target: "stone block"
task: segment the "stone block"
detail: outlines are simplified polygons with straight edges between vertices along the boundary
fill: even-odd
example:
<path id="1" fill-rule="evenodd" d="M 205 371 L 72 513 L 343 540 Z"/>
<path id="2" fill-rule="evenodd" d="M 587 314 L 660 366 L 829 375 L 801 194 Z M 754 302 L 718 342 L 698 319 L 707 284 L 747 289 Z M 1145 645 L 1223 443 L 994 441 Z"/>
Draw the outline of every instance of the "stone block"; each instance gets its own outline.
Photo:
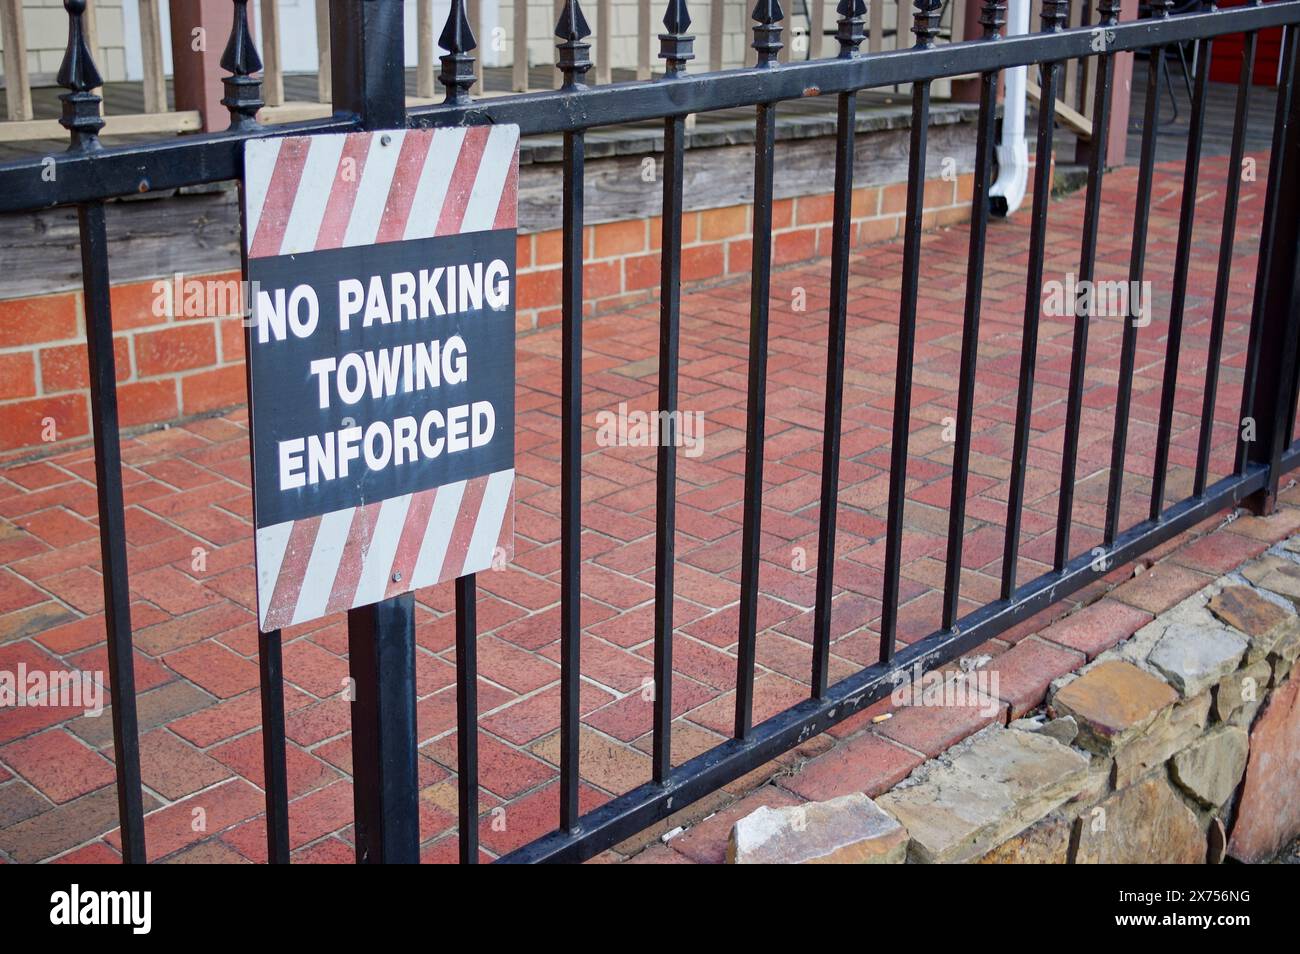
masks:
<path id="1" fill-rule="evenodd" d="M 1246 772 L 1228 844 L 1228 854 L 1238 861 L 1256 863 L 1271 860 L 1300 830 L 1300 744 L 1300 666 L 1289 679 L 1273 692 L 1251 730 Z"/>
<path id="2" fill-rule="evenodd" d="M 1210 705 L 1210 693 L 1206 692 L 1194 698 L 1162 710 L 1150 724 L 1114 752 L 1113 787 L 1117 790 L 1129 786 L 1153 768 L 1162 764 L 1175 753 L 1193 743 L 1202 733 L 1207 722 Z"/>
<path id="3" fill-rule="evenodd" d="M 879 799 L 879 804 L 905 824 L 912 839 L 909 851 L 910 861 L 924 863 L 967 862 L 978 858 L 1019 833 L 1076 795 L 1087 781 L 1088 758 L 1047 736 L 990 726 L 917 771 L 912 778 Z"/>
<path id="4" fill-rule="evenodd" d="M 1175 690 L 1155 676 L 1128 662 L 1109 660 L 1100 663 L 1056 692 L 1049 706 L 1057 717 L 1072 716 L 1079 726 L 1078 744 L 1098 754 L 1110 754 L 1151 723 L 1160 711 L 1172 705 L 1178 699 Z"/>
<path id="5" fill-rule="evenodd" d="M 1245 662 L 1251 663 L 1264 658 L 1287 629 L 1300 627 L 1294 608 L 1282 600 L 1272 600 L 1250 586 L 1226 586 L 1209 601 L 1208 607 L 1217 619 L 1247 637 L 1251 643 Z"/>
<path id="6" fill-rule="evenodd" d="M 1163 676 L 1186 698 L 1198 695 L 1217 683 L 1222 677 L 1236 670 L 1248 648 L 1248 642 L 1244 637 L 1222 627 L 1201 627 L 1183 624 L 1171 625 L 1148 656 L 1148 663 Z"/>
<path id="7" fill-rule="evenodd" d="M 1217 810 L 1228 801 L 1242 777 L 1247 762 L 1249 739 L 1246 730 L 1233 726 L 1222 726 L 1210 732 L 1173 756 L 1171 763 L 1171 776 L 1179 786 L 1205 808 Z"/>
<path id="8" fill-rule="evenodd" d="M 1244 724 L 1249 724 L 1267 692 L 1272 680 L 1272 668 L 1267 659 L 1250 664 L 1224 677 L 1213 690 L 1213 702 L 1212 713 L 1219 722 L 1241 724 L 1244 717 Z"/>
<path id="9" fill-rule="evenodd" d="M 762 806 L 735 823 L 728 842 L 727 861 L 734 864 L 875 864 L 902 863 L 906 857 L 908 836 L 902 825 L 864 794 L 856 793 L 820 802 L 777 808 Z"/>
<path id="10" fill-rule="evenodd" d="M 1258 587 L 1287 598 L 1293 605 L 1300 606 L 1300 566 L 1290 560 L 1270 554 L 1241 568 L 1241 575 Z"/>
<path id="11" fill-rule="evenodd" d="M 1067 860 L 1072 822 L 1062 813 L 1057 811 L 1051 813 L 1022 832 L 992 849 L 976 862 L 980 864 L 1065 864 Z"/>
<path id="12" fill-rule="evenodd" d="M 1154 773 L 1136 784 L 1116 792 L 1080 816 L 1076 822 L 1072 862 L 1079 864 L 1201 864 L 1207 859 L 1207 840 L 1196 813 L 1179 797 L 1163 773 Z"/>

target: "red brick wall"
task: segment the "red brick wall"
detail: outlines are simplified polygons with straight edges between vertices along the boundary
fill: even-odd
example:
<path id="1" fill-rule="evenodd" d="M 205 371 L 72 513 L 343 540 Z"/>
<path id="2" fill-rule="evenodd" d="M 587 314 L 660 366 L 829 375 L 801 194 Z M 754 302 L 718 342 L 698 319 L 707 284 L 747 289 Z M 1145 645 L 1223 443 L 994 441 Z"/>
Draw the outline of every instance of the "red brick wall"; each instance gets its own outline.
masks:
<path id="1" fill-rule="evenodd" d="M 244 396 L 242 329 L 239 317 L 181 312 L 178 316 L 155 315 L 159 279 L 117 286 L 111 289 L 120 422 L 124 428 L 172 420 L 240 403 Z M 89 401 L 84 309 L 81 293 L 65 293 L 43 297 L 0 301 L 0 452 L 37 449 L 55 443 L 89 436 Z M 238 280 L 238 273 L 197 277 L 223 281 Z"/>
<path id="2" fill-rule="evenodd" d="M 162 278 L 114 287 L 112 295 L 120 417 L 123 428 L 170 421 L 243 403 L 245 396 L 242 327 L 231 309 L 183 308 L 184 300 L 175 301 L 174 315 L 156 314 Z M 83 301 L 79 292 L 0 302 L 0 455 L 23 455 L 90 435 Z M 650 300 L 658 295 L 661 222 L 657 217 L 592 225 L 585 230 L 584 286 L 587 315 Z M 683 216 L 682 280 L 689 286 L 748 276 L 752 206 L 739 206 L 688 212 Z M 559 230 L 519 236 L 517 328 L 522 333 L 559 321 L 561 254 Z M 786 265 L 830 254 L 831 194 L 778 199 L 773 211 L 773 265 Z M 900 234 L 906 183 L 855 190 L 853 200 L 853 237 L 858 246 L 892 239 Z M 936 179 L 927 183 L 926 229 L 967 220 L 972 178 L 964 174 L 955 181 Z M 223 282 L 239 279 L 236 273 L 182 277 Z"/>
<path id="3" fill-rule="evenodd" d="M 588 315 L 657 298 L 659 284 L 661 221 L 660 217 L 597 224 L 584 229 L 584 307 Z M 685 212 L 682 223 L 682 277 L 687 286 L 747 276 L 750 270 L 752 205 Z M 519 237 L 517 251 L 519 278 L 517 329 L 522 333 L 560 321 L 561 239 L 559 229 Z M 828 193 L 776 200 L 773 211 L 773 265 L 778 267 L 830 255 L 833 194 Z M 854 190 L 852 212 L 854 245 L 866 245 L 899 237 L 906 198 L 906 182 Z M 926 183 L 925 229 L 968 220 L 973 176 L 964 173 L 954 181 L 935 179 Z"/>

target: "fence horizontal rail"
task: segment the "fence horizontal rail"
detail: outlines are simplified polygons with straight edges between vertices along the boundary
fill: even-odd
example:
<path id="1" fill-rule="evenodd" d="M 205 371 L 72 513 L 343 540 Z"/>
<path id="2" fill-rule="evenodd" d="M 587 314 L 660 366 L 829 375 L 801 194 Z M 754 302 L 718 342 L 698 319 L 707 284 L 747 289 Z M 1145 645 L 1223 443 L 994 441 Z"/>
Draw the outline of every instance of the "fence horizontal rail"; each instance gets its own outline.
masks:
<path id="1" fill-rule="evenodd" d="M 719 110 L 931 80 L 1052 61 L 1074 59 L 1300 23 L 1300 0 L 1285 1 L 1187 14 L 1165 19 L 1124 22 L 1106 28 L 1105 51 L 1095 48 L 1097 26 L 1056 31 L 867 54 L 851 59 L 829 59 L 679 76 L 672 78 L 496 97 L 460 105 L 421 106 L 406 110 L 409 127 L 491 123 L 520 125 L 522 135 L 549 134 Z M 90 154 L 41 155 L 0 163 L 0 212 L 36 211 L 56 206 L 236 179 L 242 173 L 241 145 L 247 138 L 350 131 L 360 127 L 356 117 L 340 113 L 331 118 L 243 130 L 178 137 L 147 143 L 104 148 Z"/>

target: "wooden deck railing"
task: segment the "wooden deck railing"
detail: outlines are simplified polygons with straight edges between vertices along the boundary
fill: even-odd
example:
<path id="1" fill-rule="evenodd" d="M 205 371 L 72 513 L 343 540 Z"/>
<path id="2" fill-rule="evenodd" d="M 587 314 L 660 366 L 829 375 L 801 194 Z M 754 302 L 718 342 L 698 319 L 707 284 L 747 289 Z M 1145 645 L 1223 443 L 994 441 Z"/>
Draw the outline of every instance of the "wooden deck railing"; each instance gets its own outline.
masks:
<path id="1" fill-rule="evenodd" d="M 143 81 L 143 110 L 138 113 L 113 116 L 113 132 L 120 134 L 158 133 L 193 131 L 202 128 L 202 116 L 198 110 L 168 110 L 163 59 L 159 0 L 135 0 L 138 4 Z M 6 97 L 6 121 L 0 123 L 0 142 L 60 138 L 66 134 L 56 118 L 35 119 L 27 60 L 28 50 L 22 0 L 0 0 L 0 22 Z M 93 56 L 100 61 L 92 2 L 84 15 L 86 39 Z"/>
<path id="2" fill-rule="evenodd" d="M 259 117 L 264 123 L 287 122 L 330 114 L 329 0 L 314 0 L 317 43 L 315 99 L 286 98 L 280 5 L 269 0 L 260 4 L 259 41 L 264 66 L 262 88 L 266 105 Z M 159 0 L 122 0 L 138 4 L 142 76 L 139 112 L 115 113 L 104 132 L 109 135 L 192 131 L 205 128 L 203 108 L 170 109 Z M 59 138 L 63 133 L 57 119 L 34 117 L 23 0 L 0 0 L 6 111 L 0 126 L 0 142 Z M 637 34 L 631 57 L 627 55 L 627 37 L 613 38 L 615 0 L 596 0 L 593 21 L 594 83 L 612 83 L 617 72 L 647 80 L 659 64 L 654 52 L 661 27 L 654 19 L 651 0 L 638 0 Z M 700 58 L 711 72 L 740 64 L 728 55 L 728 36 L 741 38 L 731 48 L 749 53 L 749 0 L 697 0 L 695 33 L 700 36 Z M 784 21 L 782 61 L 829 56 L 827 37 L 834 31 L 835 0 L 785 0 L 791 8 Z M 527 91 L 545 83 L 546 70 L 530 72 L 527 53 L 529 46 L 528 0 L 516 0 L 502 23 L 514 54 L 510 57 L 509 90 L 483 90 L 483 54 L 476 58 L 477 96 Z M 439 63 L 437 39 L 441 27 L 431 0 L 416 0 L 416 89 L 408 104 L 432 103 L 437 96 L 435 78 Z M 907 7 L 899 14 L 899 0 L 876 0 L 870 3 L 867 49 L 874 52 L 911 45 L 910 18 Z M 962 39 L 966 29 L 966 0 L 948 0 L 943 16 L 940 40 Z M 465 9 L 481 49 L 495 41 L 483 31 L 482 0 L 469 0 Z M 91 51 L 102 64 L 95 33 L 93 0 L 84 15 Z M 1073 62 L 1067 71 L 1066 93 L 1085 87 Z M 531 0 L 550 7 L 552 18 L 558 15 L 562 0 Z M 201 95 L 179 95 L 175 99 L 186 104 L 206 102 Z M 553 85 L 558 86 L 562 75 L 553 69 Z M 213 117 L 219 129 L 225 116 Z"/>

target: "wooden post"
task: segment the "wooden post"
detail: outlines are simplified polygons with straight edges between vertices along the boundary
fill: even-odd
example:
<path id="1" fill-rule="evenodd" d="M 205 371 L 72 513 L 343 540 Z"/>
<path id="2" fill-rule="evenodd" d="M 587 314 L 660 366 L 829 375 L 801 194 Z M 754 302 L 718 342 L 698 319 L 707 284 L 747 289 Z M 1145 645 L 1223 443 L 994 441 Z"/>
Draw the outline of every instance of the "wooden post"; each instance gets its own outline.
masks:
<path id="1" fill-rule="evenodd" d="M 563 8 L 563 0 L 553 0 L 552 9 L 552 15 L 551 24 L 557 24 Z M 553 77 L 553 87 L 557 89 L 561 87 L 563 83 L 563 73 L 557 68 L 552 69 Z"/>
<path id="2" fill-rule="evenodd" d="M 229 0 L 169 0 L 175 106 L 178 111 L 195 110 L 199 112 L 204 132 L 225 130 L 229 124 L 229 113 L 221 102 L 223 95 L 221 59 L 232 26 L 234 6 Z M 250 21 L 250 34 L 255 34 L 256 26 Z"/>
<path id="3" fill-rule="evenodd" d="M 418 97 L 432 99 L 435 94 L 434 46 L 434 34 L 432 10 L 432 0 L 417 0 L 416 44 L 417 48 L 416 91 Z"/>
<path id="4" fill-rule="evenodd" d="M 1106 162 L 1108 166 L 1119 166 L 1125 163 L 1126 157 L 1134 56 L 1132 52 L 1116 54 Z M 1139 0 L 1123 0 L 1120 18 L 1121 22 L 1138 19 Z"/>
<path id="5" fill-rule="evenodd" d="M 483 64 L 485 57 L 485 53 L 491 42 L 491 38 L 484 36 L 482 26 L 481 0 L 467 0 L 467 14 L 471 30 L 479 46 L 478 53 L 475 57 L 473 66 L 477 93 L 482 96 L 483 90 Z"/>
<path id="6" fill-rule="evenodd" d="M 6 85 L 6 119 L 14 121 L 33 120 L 29 75 L 27 67 L 27 49 L 25 29 L 22 13 L 22 0 L 0 0 L 0 33 L 3 39 L 3 57 Z"/>
<path id="7" fill-rule="evenodd" d="M 602 85 L 609 84 L 612 80 L 611 48 L 613 40 L 613 0 L 598 0 L 595 44 L 596 60 L 596 83 Z"/>
<path id="8" fill-rule="evenodd" d="M 146 113 L 157 113 L 166 112 L 168 107 L 162 54 L 161 25 L 157 0 L 139 0 L 139 22 L 142 58 L 143 86 L 143 108 Z"/>
<path id="9" fill-rule="evenodd" d="M 883 14 L 884 0 L 878 0 L 869 4 L 869 21 L 868 52 L 873 53 L 881 51 L 883 42 Z"/>
<path id="10" fill-rule="evenodd" d="M 329 17 L 329 0 L 315 0 L 315 14 L 318 60 L 318 101 L 324 103 L 330 102 L 332 95 L 331 63 Z"/>
<path id="11" fill-rule="evenodd" d="M 784 7 L 785 16 L 781 24 L 781 39 L 782 47 L 778 55 L 778 63 L 788 63 L 792 60 L 793 15 L 793 0 L 786 0 Z"/>
<path id="12" fill-rule="evenodd" d="M 261 12 L 262 36 L 260 50 L 263 63 L 262 93 L 265 104 L 272 107 L 284 104 L 284 91 L 280 44 L 280 19 L 278 5 L 278 0 L 261 0 Z"/>
<path id="13" fill-rule="evenodd" d="M 723 69 L 723 59 L 725 28 L 725 0 L 711 0 L 710 6 L 709 37 L 709 70 L 715 72 Z"/>
<path id="14" fill-rule="evenodd" d="M 811 10 L 809 29 L 809 46 L 810 58 L 819 59 L 823 57 L 825 16 L 826 0 L 814 0 Z"/>
<path id="15" fill-rule="evenodd" d="M 983 37 L 983 28 L 980 22 L 980 3 L 967 4 L 962 1 L 959 6 L 954 3 L 952 17 L 951 38 L 954 42 L 964 40 L 976 40 Z M 952 81 L 951 97 L 954 101 L 967 102 L 978 102 L 980 97 L 980 81 L 976 79 L 962 79 Z M 1030 33 L 1034 30 L 1033 22 L 1030 23 Z"/>
<path id="16" fill-rule="evenodd" d="M 1107 152 L 1104 163 L 1108 167 L 1122 166 L 1126 161 L 1133 64 L 1133 54 L 1129 52 L 1114 54 L 1114 68 L 1111 96 L 1110 118 L 1107 136 Z M 1090 57 L 1086 62 L 1084 85 L 1082 91 L 1085 107 L 1082 112 L 1089 120 L 1093 120 L 1093 89 L 1095 82 L 1097 57 Z M 1122 0 L 1119 22 L 1137 20 L 1138 0 Z M 1086 163 L 1091 155 L 1092 141 L 1079 138 L 1076 145 L 1075 162 Z"/>
<path id="17" fill-rule="evenodd" d="M 651 0 L 639 0 L 638 7 L 637 54 L 637 80 L 648 80 L 651 76 L 651 57 L 652 21 Z"/>
<path id="18" fill-rule="evenodd" d="M 517 92 L 525 92 L 529 89 L 528 6 L 527 0 L 513 0 L 513 28 L 512 89 Z"/>

